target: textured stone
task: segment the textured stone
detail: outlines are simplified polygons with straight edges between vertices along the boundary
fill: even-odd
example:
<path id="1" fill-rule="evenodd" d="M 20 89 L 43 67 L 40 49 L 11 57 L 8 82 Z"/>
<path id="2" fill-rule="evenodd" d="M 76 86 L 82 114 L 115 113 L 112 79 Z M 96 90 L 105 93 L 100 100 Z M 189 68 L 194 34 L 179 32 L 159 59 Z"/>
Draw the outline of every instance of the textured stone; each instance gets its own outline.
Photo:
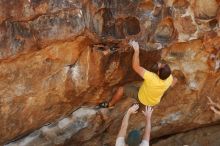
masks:
<path id="1" fill-rule="evenodd" d="M 6 140 L 10 137 L 16 137 L 19 132 L 21 135 L 46 123 L 54 120 L 68 113 L 82 105 L 89 104 L 87 105 L 95 104 L 101 100 L 109 94 L 108 90 L 123 80 L 125 82 L 137 77 L 131 69 L 125 66 L 130 66 L 132 54 L 131 49 L 120 48 L 120 44 L 118 50 L 105 55 L 102 51 L 95 47 L 93 48 L 88 47 L 91 45 L 89 39 L 85 37 L 78 37 L 74 42 L 56 43 L 42 50 L 29 54 L 21 56 L 15 60 L 10 59 L 4 62 L 1 62 L 2 73 L 1 73 L 3 80 L 1 80 L 1 109 L 3 118 L 1 120 L 1 130 L 2 140 Z M 147 54 L 151 57 L 145 59 L 149 60 L 148 65 L 152 65 L 152 61 L 158 58 L 159 54 L 157 51 L 155 55 Z M 14 119 L 15 115 L 19 116 L 19 119 Z M 9 126 L 6 121 L 11 121 Z M 24 120 L 27 124 L 22 124 Z M 8 133 L 11 129 L 13 132 Z M 143 52 L 144 54 L 148 52 Z"/>
<path id="2" fill-rule="evenodd" d="M 160 104 L 156 108 L 153 115 L 152 122 L 152 139 L 154 139 L 164 135 L 169 135 L 173 133 L 177 133 L 200 127 L 209 124 L 213 123 L 215 121 L 219 121 L 219 117 L 214 115 L 209 109 L 207 105 L 207 100 L 206 96 L 208 95 L 214 98 L 218 102 L 219 102 L 218 98 L 220 85 L 219 84 L 219 72 L 215 74 L 211 72 L 214 68 L 210 67 L 207 63 L 209 58 L 209 54 L 204 50 L 202 43 L 199 39 L 188 43 L 181 43 L 175 44 L 168 49 L 168 53 L 165 58 L 169 63 L 174 71 L 174 75 L 178 78 L 178 82 L 176 87 L 169 89 L 163 98 Z M 106 133 L 106 135 L 103 139 L 103 143 L 113 144 L 120 126 L 120 122 L 117 118 L 111 125 Z M 144 129 L 144 119 L 141 113 L 134 117 L 136 118 L 131 118 L 129 130 L 136 129 Z"/>
<path id="3" fill-rule="evenodd" d="M 44 145 L 89 145 L 102 145 L 106 144 L 113 145 L 124 113 L 132 101 L 127 98 L 116 105 L 115 109 L 107 111 L 94 110 L 94 105 L 111 97 L 116 87 L 127 83 L 142 80 L 131 68 L 131 63 L 133 51 L 127 44 L 129 39 L 136 39 L 141 45 L 141 64 L 148 69 L 160 59 L 160 48 L 165 52 L 163 56 L 171 66 L 174 71 L 173 73 L 179 80 L 176 87 L 172 88 L 165 94 L 161 103 L 155 110 L 152 121 L 152 139 L 172 134 L 183 132 L 218 122 L 219 117 L 213 117 L 213 113 L 208 109 L 206 96 L 211 96 L 216 102 L 220 102 L 218 98 L 219 93 L 220 49 L 220 32 L 219 1 L 209 0 L 188 1 L 184 0 L 145 0 L 141 1 L 133 0 L 79 0 L 25 0 L 11 1 L 1 0 L 0 5 L 0 111 L 1 116 L 0 123 L 0 146 L 13 140 L 18 139 L 33 132 L 28 138 L 24 138 L 14 142 L 17 144 L 23 141 L 25 145 L 32 145 L 36 143 Z M 67 117 L 71 113 L 76 114 L 81 106 L 86 106 L 88 110 L 96 112 L 90 118 L 84 119 L 85 127 Z M 135 128 L 142 129 L 144 125 L 143 116 L 139 113 L 136 118 L 132 118 L 129 130 Z M 54 130 L 46 131 L 43 135 L 41 129 L 45 124 L 58 125 Z M 66 128 L 77 124 L 75 133 L 69 132 Z M 57 138 L 61 132 L 61 138 Z"/>
<path id="4" fill-rule="evenodd" d="M 37 128 L 42 125 L 59 117 L 69 112 L 72 108 L 71 104 L 79 105 L 79 102 L 70 103 L 68 97 L 63 96 L 65 89 L 65 82 L 67 79 L 67 73 L 69 69 L 69 65 L 74 64 L 78 58 L 83 49 L 89 44 L 85 42 L 85 37 L 80 37 L 73 42 L 58 43 L 48 47 L 40 51 L 31 53 L 27 55 L 23 55 L 15 59 L 10 59 L 2 61 L 0 65 L 1 71 L 1 83 L 0 92 L 1 98 L 0 102 L 1 106 L 1 116 L 4 117 L 0 119 L 1 127 L 1 142 L 11 136 L 13 137 L 20 133 L 24 133 L 31 129 Z M 80 49 L 78 48 L 80 45 Z M 25 124 L 23 123 L 25 120 Z"/>
<path id="5" fill-rule="evenodd" d="M 206 95 L 212 96 L 214 100 L 218 102 L 219 88 L 219 73 L 215 74 L 209 73 L 213 68 L 207 65 L 209 57 L 200 40 L 197 40 L 186 43 L 176 44 L 167 49 L 169 50 L 167 55 L 165 59 L 170 62 L 171 66 L 175 70 L 174 75 L 179 79 L 177 86 L 167 92 L 164 97 L 160 105 L 156 107 L 153 116 L 152 123 L 152 138 L 157 138 L 161 136 L 185 131 L 209 124 L 219 120 L 219 117 L 214 115 L 208 108 L 207 103 Z M 76 144 L 85 145 L 93 144 L 96 145 L 105 145 L 103 144 L 113 145 L 119 129 L 123 115 L 127 108 L 131 103 L 130 99 L 126 100 L 122 101 L 116 105 L 115 109 L 108 111 L 110 112 L 107 116 L 104 121 L 100 120 L 99 115 L 93 122 L 93 126 L 83 130 L 79 132 L 77 136 L 73 136 L 65 145 L 78 145 Z M 136 129 L 144 129 L 144 119 L 142 113 L 131 117 L 129 128 L 129 130 Z M 188 69 L 178 68 L 177 67 L 185 66 L 184 62 L 188 61 L 187 65 L 194 63 L 190 69 L 190 65 Z M 197 77 L 191 79 L 191 74 L 197 74 Z M 104 131 L 106 132 L 99 138 L 98 133 L 102 133 Z M 83 143 L 84 139 L 86 142 L 89 138 L 89 142 Z M 196 86 L 192 86 L 191 84 L 198 85 L 197 89 Z M 209 86 L 213 87 L 210 92 Z M 206 58 L 201 61 L 200 58 Z M 96 131 L 97 132 L 93 132 L 95 127 Z M 201 84 L 204 86 L 199 86 Z M 195 60 L 198 59 L 198 62 Z M 181 94 L 178 92 L 181 91 Z M 203 72 L 202 74 L 199 72 Z M 199 58 L 195 57 L 198 56 Z M 98 126 L 103 125 L 100 127 Z"/>
<path id="6" fill-rule="evenodd" d="M 203 19 L 209 19 L 215 17 L 217 14 L 219 5 L 219 1 L 217 0 L 194 0 L 193 3 L 193 5 L 192 5 L 195 15 L 196 18 Z"/>
<path id="7" fill-rule="evenodd" d="M 189 2 L 186 0 L 174 0 L 173 5 L 175 8 L 185 9 L 186 8 L 189 6 Z"/>
<path id="8" fill-rule="evenodd" d="M 218 125 L 214 126 L 212 126 L 199 129 L 184 133 L 171 136 L 168 138 L 160 141 L 154 144 L 151 145 L 154 146 L 163 146 L 167 145 L 172 146 L 186 145 L 193 146 L 203 146 L 208 145 L 215 146 L 219 146 L 220 143 L 219 136 L 220 133 L 219 132 L 220 126 Z"/>
<path id="9" fill-rule="evenodd" d="M 160 22 L 160 23 L 157 27 L 155 34 L 155 36 L 156 40 L 160 42 L 160 43 L 164 43 L 169 42 L 173 40 L 175 36 L 175 29 L 174 27 L 172 18 L 166 17 L 168 18 L 166 18 Z"/>
<path id="10" fill-rule="evenodd" d="M 84 128 L 85 128 L 91 125 L 91 121 L 96 120 L 98 119 L 95 117 L 97 113 L 94 109 L 80 108 L 69 116 L 57 122 L 43 127 L 33 133 L 30 134 L 26 137 L 16 142 L 8 144 L 5 146 L 23 145 L 21 146 L 41 145 L 41 146 L 46 145 L 57 145 L 62 144 L 72 136 Z"/>
<path id="11" fill-rule="evenodd" d="M 192 20 L 190 16 L 185 16 L 187 17 L 176 17 L 178 18 L 174 20 L 174 23 L 175 27 L 177 30 L 179 34 L 179 38 L 178 36 L 179 41 L 183 41 L 188 40 L 191 38 L 194 33 L 196 33 L 196 25 L 194 25 Z"/>
<path id="12" fill-rule="evenodd" d="M 146 12 L 147 11 L 152 11 L 154 7 L 153 1 L 151 0 L 144 0 L 143 2 L 142 0 L 138 7 L 140 9 Z"/>

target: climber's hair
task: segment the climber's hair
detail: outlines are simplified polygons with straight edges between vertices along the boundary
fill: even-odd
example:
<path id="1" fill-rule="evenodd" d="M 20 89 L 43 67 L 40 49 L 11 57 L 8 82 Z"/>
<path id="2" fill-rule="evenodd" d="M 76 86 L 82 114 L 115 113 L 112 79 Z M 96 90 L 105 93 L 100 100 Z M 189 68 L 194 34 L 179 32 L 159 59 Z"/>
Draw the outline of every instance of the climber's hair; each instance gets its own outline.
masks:
<path id="1" fill-rule="evenodd" d="M 158 75 L 160 79 L 164 80 L 168 78 L 170 76 L 171 72 L 171 70 L 169 66 L 164 60 L 160 60 L 158 64 L 158 62 L 154 63 L 153 64 L 150 69 L 150 71 Z M 162 67 L 159 67 L 159 63 L 163 64 L 162 65 Z"/>
<path id="2" fill-rule="evenodd" d="M 159 69 L 158 64 L 157 62 L 155 63 L 151 66 L 150 71 L 156 74 L 158 74 Z"/>
<path id="3" fill-rule="evenodd" d="M 168 64 L 165 64 L 164 66 L 159 69 L 159 75 L 160 79 L 164 80 L 168 78 L 170 76 L 171 72 L 171 70 Z"/>

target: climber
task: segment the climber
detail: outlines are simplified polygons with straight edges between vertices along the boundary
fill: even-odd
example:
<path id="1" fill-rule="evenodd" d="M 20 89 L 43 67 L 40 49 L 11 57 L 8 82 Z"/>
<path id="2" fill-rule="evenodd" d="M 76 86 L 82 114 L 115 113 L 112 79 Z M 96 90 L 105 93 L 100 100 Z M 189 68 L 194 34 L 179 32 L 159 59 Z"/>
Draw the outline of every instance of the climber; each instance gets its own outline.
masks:
<path id="1" fill-rule="evenodd" d="M 141 138 L 140 133 L 138 130 L 133 130 L 129 133 L 126 141 L 128 146 L 149 146 L 150 137 L 151 125 L 151 115 L 153 111 L 154 110 L 150 107 L 147 107 L 146 105 L 145 111 L 142 111 L 145 117 L 146 122 L 145 131 L 141 142 Z M 126 146 L 125 139 L 126 134 L 128 125 L 128 122 L 131 114 L 136 114 L 139 107 L 139 105 L 138 104 L 134 104 L 133 106 L 129 108 L 124 117 L 122 121 L 121 127 L 116 140 L 116 145 L 114 146 Z"/>
<path id="2" fill-rule="evenodd" d="M 207 97 L 209 101 L 208 105 L 209 104 L 210 105 L 210 109 L 215 113 L 219 115 L 220 115 L 220 105 L 216 103 L 208 96 Z"/>
<path id="3" fill-rule="evenodd" d="M 154 106 L 158 104 L 160 102 L 161 98 L 166 90 L 171 86 L 172 87 L 176 84 L 177 80 L 175 77 L 174 79 L 171 73 L 171 70 L 168 64 L 162 63 L 158 63 L 155 67 L 154 65 L 154 70 L 155 71 L 151 72 L 140 66 L 139 55 L 139 45 L 138 43 L 134 41 L 130 41 L 129 43 L 134 49 L 134 53 L 132 62 L 132 66 L 135 72 L 139 75 L 144 79 L 144 81 L 141 86 L 140 84 L 126 85 L 123 87 L 119 87 L 115 93 L 110 101 L 111 102 L 103 102 L 98 105 L 99 108 L 104 108 L 113 107 L 123 96 L 124 95 L 127 97 L 131 97 L 139 100 L 140 103 L 146 106 Z"/>

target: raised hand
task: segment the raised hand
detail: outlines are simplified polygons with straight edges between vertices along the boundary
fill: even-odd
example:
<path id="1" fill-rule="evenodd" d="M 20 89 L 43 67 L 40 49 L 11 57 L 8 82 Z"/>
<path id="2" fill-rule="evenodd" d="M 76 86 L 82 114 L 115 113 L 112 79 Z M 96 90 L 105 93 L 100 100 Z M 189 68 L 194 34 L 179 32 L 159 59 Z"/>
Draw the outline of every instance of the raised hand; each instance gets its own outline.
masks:
<path id="1" fill-rule="evenodd" d="M 208 96 L 207 97 L 209 101 L 208 105 L 209 104 L 210 105 L 210 109 L 215 113 L 220 115 L 220 105 L 216 103 Z"/>
<path id="2" fill-rule="evenodd" d="M 209 104 L 211 106 L 216 106 L 217 104 L 213 102 L 213 101 L 208 95 L 207 97 L 209 101 L 208 105 Z"/>
<path id="3" fill-rule="evenodd" d="M 146 106 L 145 109 L 145 111 L 142 111 L 142 112 L 146 118 L 147 120 L 151 119 L 152 111 L 153 113 L 153 108 L 149 106 Z"/>
<path id="4" fill-rule="evenodd" d="M 214 106 L 211 106 L 210 109 L 216 114 L 220 115 L 220 110 L 216 109 Z"/>
<path id="5" fill-rule="evenodd" d="M 128 113 L 133 114 L 139 112 L 137 111 L 139 108 L 139 104 L 135 104 L 128 109 Z"/>

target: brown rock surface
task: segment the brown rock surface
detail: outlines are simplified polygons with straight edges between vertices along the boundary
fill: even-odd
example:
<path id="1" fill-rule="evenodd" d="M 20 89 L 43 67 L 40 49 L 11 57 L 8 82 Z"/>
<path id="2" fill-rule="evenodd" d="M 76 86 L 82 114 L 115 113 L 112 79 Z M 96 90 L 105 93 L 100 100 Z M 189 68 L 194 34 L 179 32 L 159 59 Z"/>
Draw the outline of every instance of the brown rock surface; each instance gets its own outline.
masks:
<path id="1" fill-rule="evenodd" d="M 21 55 L 15 59 L 10 59 L 2 61 L 0 66 L 1 70 L 1 88 L 1 117 L 0 121 L 1 125 L 1 141 L 7 139 L 12 136 L 15 136 L 19 133 L 23 133 L 20 131 L 25 131 L 37 128 L 46 122 L 48 122 L 57 118 L 72 110 L 72 107 L 69 101 L 68 97 L 63 96 L 65 89 L 65 81 L 67 78 L 67 73 L 69 69 L 68 65 L 74 64 L 78 58 L 83 49 L 88 45 L 85 41 L 86 37 L 80 37 L 74 41 L 76 42 L 71 42 L 59 43 L 52 45 L 42 50 L 25 55 Z M 75 101 L 74 104 L 79 106 L 79 102 Z M 80 49 L 78 48 L 80 45 Z"/>
<path id="2" fill-rule="evenodd" d="M 152 138 L 154 139 L 164 135 L 169 135 L 173 133 L 177 133 L 186 131 L 192 129 L 207 125 L 220 120 L 219 117 L 214 116 L 214 115 L 209 109 L 207 105 L 207 95 L 215 98 L 215 101 L 218 101 L 219 91 L 220 86 L 219 82 L 220 76 L 219 72 L 215 74 L 211 71 L 215 68 L 210 68 L 207 63 L 209 56 L 204 50 L 201 40 L 196 40 L 188 43 L 178 43 L 168 48 L 168 52 L 169 52 L 165 58 L 171 65 L 174 71 L 174 74 L 179 80 L 176 87 L 170 89 L 164 96 L 162 101 L 159 106 L 157 106 L 154 112 L 152 121 L 153 125 L 152 132 Z M 110 144 L 114 143 L 118 130 L 120 126 L 120 120 L 116 119 L 110 126 L 107 130 L 105 135 L 102 139 L 102 144 Z M 141 113 L 131 119 L 129 130 L 134 129 L 144 129 L 144 121 L 143 116 Z"/>
<path id="3" fill-rule="evenodd" d="M 188 7 L 189 6 L 189 2 L 186 0 L 174 0 L 173 2 L 173 6 L 176 8 L 184 9 Z"/>
<path id="4" fill-rule="evenodd" d="M 195 17 L 201 19 L 207 19 L 214 18 L 217 14 L 220 2 L 219 4 L 219 0 L 194 0 L 192 1 L 193 5 L 192 4 L 194 12 L 195 13 Z"/>
<path id="5" fill-rule="evenodd" d="M 204 146 L 208 145 L 213 146 L 219 146 L 220 142 L 219 138 L 220 130 L 220 126 L 218 125 L 214 126 L 212 126 L 199 129 L 184 133 L 175 135 L 168 138 L 160 141 L 154 144 L 151 145 L 154 146 L 166 146 L 164 145 L 175 146 L 185 145 L 194 146 Z"/>
<path id="6" fill-rule="evenodd" d="M 150 0 L 137 1 L 133 0 L 79 0 L 14 0 L 10 1 L 2 0 L 0 4 L 0 112 L 0 145 L 8 143 L 16 138 L 18 140 L 8 145 L 18 144 L 30 146 L 34 144 L 43 145 L 101 145 L 106 144 L 113 145 L 124 113 L 128 106 L 132 103 L 131 99 L 126 99 L 116 105 L 115 109 L 106 111 L 94 109 L 94 105 L 103 100 L 108 100 L 112 95 L 115 88 L 129 82 L 140 81 L 139 77 L 132 71 L 131 64 L 133 51 L 127 44 L 129 39 L 136 39 L 141 45 L 141 64 L 149 69 L 153 63 L 160 59 L 161 48 L 166 52 L 163 57 L 171 66 L 174 71 L 173 73 L 179 80 L 176 86 L 168 90 L 161 103 L 155 110 L 152 122 L 152 139 L 176 133 L 180 133 L 219 122 L 219 117 L 215 117 L 212 112 L 208 109 L 206 96 L 211 96 L 216 102 L 220 102 L 218 97 L 220 93 L 220 64 L 219 1 L 212 0 L 208 1 L 204 0 L 193 1 L 177 0 L 156 1 Z M 132 118 L 129 130 L 136 128 L 141 130 L 144 126 L 143 115 L 139 114 Z M 30 133 L 28 137 L 22 137 Z"/>
<path id="7" fill-rule="evenodd" d="M 155 34 L 155 37 L 157 41 L 161 43 L 168 42 L 172 41 L 175 37 L 175 29 L 174 27 L 172 18 L 166 17 L 168 18 L 163 19 L 157 27 Z"/>

